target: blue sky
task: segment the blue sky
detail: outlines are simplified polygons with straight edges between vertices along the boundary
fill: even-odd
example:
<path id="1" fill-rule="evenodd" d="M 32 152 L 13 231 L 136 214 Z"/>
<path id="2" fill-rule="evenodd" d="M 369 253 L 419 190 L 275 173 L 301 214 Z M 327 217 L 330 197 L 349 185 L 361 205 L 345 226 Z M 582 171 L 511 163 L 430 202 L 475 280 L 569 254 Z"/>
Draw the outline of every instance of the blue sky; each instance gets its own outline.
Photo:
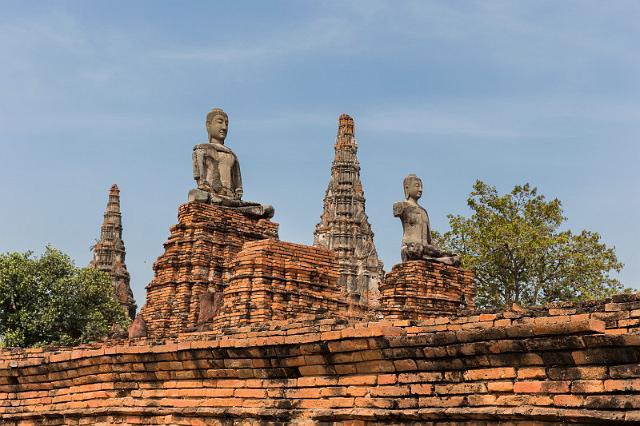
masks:
<path id="1" fill-rule="evenodd" d="M 528 181 L 548 197 L 562 200 L 569 229 L 598 231 L 626 265 L 620 277 L 625 285 L 640 289 L 640 170 L 640 1 L 560 1 L 190 1 L 90 1 L 33 2 L 0 0 L 0 243 L 0 251 L 41 251 L 47 242 L 71 255 L 80 266 L 90 262 L 89 248 L 98 234 L 110 184 L 117 183 L 121 190 L 127 262 L 138 306 L 144 303 L 144 286 L 153 278 L 152 266 L 191 186 L 191 151 L 194 144 L 205 141 L 204 116 L 211 107 L 223 107 L 231 117 L 227 144 L 240 156 L 246 199 L 274 204 L 282 240 L 311 244 L 329 174 L 338 115 L 343 112 L 354 116 L 368 213 L 386 270 L 399 261 L 401 225 L 391 214 L 391 204 L 402 198 L 402 177 L 416 172 L 425 182 L 423 201 L 437 230 L 447 230 L 447 213 L 467 214 L 466 199 L 476 178 L 506 190 Z"/>

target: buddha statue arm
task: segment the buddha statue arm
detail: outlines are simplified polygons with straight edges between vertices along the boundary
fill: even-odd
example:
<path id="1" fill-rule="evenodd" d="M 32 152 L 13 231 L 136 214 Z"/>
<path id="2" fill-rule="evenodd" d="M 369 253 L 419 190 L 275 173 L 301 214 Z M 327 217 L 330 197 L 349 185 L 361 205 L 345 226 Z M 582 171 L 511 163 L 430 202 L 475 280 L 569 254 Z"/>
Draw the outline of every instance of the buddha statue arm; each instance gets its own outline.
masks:
<path id="1" fill-rule="evenodd" d="M 242 198 L 243 192 L 242 180 L 241 175 L 239 163 L 236 156 L 236 160 L 234 163 L 232 170 L 232 181 L 234 184 L 234 191 L 236 199 L 240 200 Z"/>
<path id="2" fill-rule="evenodd" d="M 426 220 L 425 227 L 425 233 L 426 233 L 425 237 L 427 245 L 432 245 L 432 239 L 431 234 L 430 221 L 429 216 L 426 210 L 427 209 L 423 209 L 425 213 Z"/>
<path id="3" fill-rule="evenodd" d="M 203 151 L 196 146 L 193 151 L 192 158 L 193 178 L 197 183 L 198 189 L 202 186 L 201 182 L 203 177 L 204 159 Z"/>
<path id="4" fill-rule="evenodd" d="M 403 215 L 404 209 L 404 202 L 397 202 L 393 204 L 393 213 L 394 217 L 400 217 Z"/>

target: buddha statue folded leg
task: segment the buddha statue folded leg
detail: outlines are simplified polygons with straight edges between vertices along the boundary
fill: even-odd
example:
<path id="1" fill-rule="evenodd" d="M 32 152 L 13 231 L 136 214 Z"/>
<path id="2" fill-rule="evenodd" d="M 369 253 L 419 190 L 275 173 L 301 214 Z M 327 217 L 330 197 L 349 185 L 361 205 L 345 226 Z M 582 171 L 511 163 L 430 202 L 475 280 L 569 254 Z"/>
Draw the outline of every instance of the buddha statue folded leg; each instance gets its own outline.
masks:
<path id="1" fill-rule="evenodd" d="M 188 197 L 188 201 L 191 202 L 205 202 L 203 203 L 209 202 L 210 198 L 210 192 L 200 189 L 196 188 L 189 190 Z"/>
<path id="2" fill-rule="evenodd" d="M 270 205 L 265 205 L 257 204 L 259 205 L 242 206 L 235 209 L 242 212 L 248 215 L 253 216 L 260 218 L 271 219 L 274 215 L 274 208 Z"/>
<path id="3" fill-rule="evenodd" d="M 423 258 L 437 261 L 443 263 L 455 266 L 459 266 L 461 263 L 460 257 L 452 253 L 447 252 L 443 251 L 433 245 L 424 247 Z"/>
<path id="4" fill-rule="evenodd" d="M 212 204 L 234 209 L 251 216 L 262 218 L 272 218 L 274 214 L 274 208 L 270 205 L 264 205 L 256 202 L 246 201 L 218 196 L 211 193 L 209 201 Z"/>

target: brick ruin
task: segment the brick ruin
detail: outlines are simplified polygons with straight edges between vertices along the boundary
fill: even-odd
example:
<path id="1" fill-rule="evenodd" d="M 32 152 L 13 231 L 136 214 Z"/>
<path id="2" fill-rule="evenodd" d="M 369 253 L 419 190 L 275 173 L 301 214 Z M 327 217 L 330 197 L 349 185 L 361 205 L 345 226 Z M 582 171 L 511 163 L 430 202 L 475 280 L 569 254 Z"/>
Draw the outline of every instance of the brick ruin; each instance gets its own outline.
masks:
<path id="1" fill-rule="evenodd" d="M 89 266 L 106 272 L 111 276 L 114 286 L 114 292 L 116 297 L 131 319 L 135 318 L 137 308 L 130 285 L 130 276 L 125 263 L 126 252 L 124 243 L 122 239 L 122 219 L 121 215 L 119 189 L 114 183 L 110 189 L 108 202 L 105 212 L 99 240 L 92 248 L 93 252 L 93 257 Z"/>
<path id="2" fill-rule="evenodd" d="M 6 425 L 119 424 L 223 425 L 234 424 L 550 424 L 611 424 L 640 421 L 640 295 L 623 295 L 602 301 L 577 304 L 564 303 L 496 312 L 475 311 L 473 273 L 458 267 L 428 260 L 407 261 L 394 266 L 379 283 L 380 298 L 374 303 L 353 297 L 353 289 L 341 279 L 345 270 L 339 252 L 320 246 L 308 246 L 280 241 L 276 222 L 231 208 L 194 201 L 181 205 L 162 254 L 154 264 L 155 277 L 147 287 L 147 300 L 131 327 L 129 339 L 114 339 L 74 348 L 0 349 L 0 413 Z M 349 116 L 342 116 L 340 125 L 349 124 Z M 341 134 L 353 136 L 347 125 Z"/>

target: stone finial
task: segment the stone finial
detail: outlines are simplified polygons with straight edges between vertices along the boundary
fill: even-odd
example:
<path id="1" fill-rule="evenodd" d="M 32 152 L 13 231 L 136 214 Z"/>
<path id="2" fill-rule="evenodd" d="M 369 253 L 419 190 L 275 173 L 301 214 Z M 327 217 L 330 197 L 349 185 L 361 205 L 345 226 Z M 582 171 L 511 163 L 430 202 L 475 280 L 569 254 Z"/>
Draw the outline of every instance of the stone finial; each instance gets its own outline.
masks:
<path id="1" fill-rule="evenodd" d="M 345 136 L 354 136 L 354 122 L 353 118 L 348 115 L 343 113 L 339 117 L 338 138 Z"/>
<path id="2" fill-rule="evenodd" d="M 360 167 L 357 155 L 357 146 L 354 134 L 354 121 L 348 114 L 341 114 L 338 120 L 338 129 L 335 147 L 335 157 L 332 165 L 330 181 L 324 199 L 324 209 L 314 234 L 314 245 L 331 249 L 336 253 L 340 269 L 339 284 L 351 295 L 363 302 L 367 302 L 370 294 L 376 294 L 378 284 L 384 276 L 383 263 L 379 260 L 373 239 L 373 233 L 365 212 L 365 202 L 364 193 L 360 179 Z"/>
<path id="3" fill-rule="evenodd" d="M 106 272 L 111 276 L 114 286 L 114 294 L 129 316 L 134 319 L 136 311 L 136 305 L 130 285 L 130 276 L 127 270 L 125 262 L 126 252 L 124 243 L 122 239 L 122 225 L 120 205 L 120 192 L 117 185 L 113 184 L 110 189 L 109 194 L 109 199 L 105 210 L 104 217 L 99 240 L 93 248 L 93 257 L 89 266 Z"/>

